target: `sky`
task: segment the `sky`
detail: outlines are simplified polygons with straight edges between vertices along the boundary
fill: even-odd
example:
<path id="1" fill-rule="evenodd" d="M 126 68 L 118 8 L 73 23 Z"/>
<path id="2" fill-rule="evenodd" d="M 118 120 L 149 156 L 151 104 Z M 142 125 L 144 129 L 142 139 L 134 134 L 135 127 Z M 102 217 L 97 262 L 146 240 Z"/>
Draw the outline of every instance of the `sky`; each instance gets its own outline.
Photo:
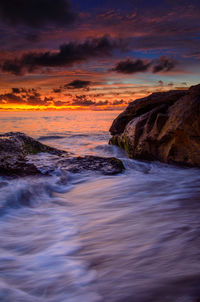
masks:
<path id="1" fill-rule="evenodd" d="M 175 89 L 185 89 L 200 82 L 200 1 L 191 0 L 84 0 L 0 0 L 0 110 L 122 110 L 133 100 L 144 97 L 153 92 L 164 91 Z"/>

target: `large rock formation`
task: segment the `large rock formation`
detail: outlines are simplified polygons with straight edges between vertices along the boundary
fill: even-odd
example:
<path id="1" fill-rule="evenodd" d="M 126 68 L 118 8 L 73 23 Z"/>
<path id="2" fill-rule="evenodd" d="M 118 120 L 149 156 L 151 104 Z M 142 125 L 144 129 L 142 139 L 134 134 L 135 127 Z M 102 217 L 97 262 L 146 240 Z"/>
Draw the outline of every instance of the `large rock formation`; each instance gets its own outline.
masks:
<path id="1" fill-rule="evenodd" d="M 158 160 L 167 163 L 173 163 L 200 167 L 200 85 L 193 86 L 188 90 L 177 90 L 165 92 L 155 93 L 147 97 L 131 102 L 125 111 L 118 116 L 114 121 L 110 129 L 112 136 L 109 143 L 117 145 L 126 150 L 127 154 L 131 158 L 147 160 Z"/>
<path id="2" fill-rule="evenodd" d="M 56 149 L 43 144 L 36 140 L 22 133 L 18 132 L 11 132 L 0 135 L 0 175 L 3 176 L 13 176 L 11 177 L 42 174 L 41 170 L 45 170 L 40 166 L 37 156 L 36 158 L 33 156 L 30 160 L 29 155 L 35 155 L 42 152 L 48 153 L 53 155 L 53 162 L 49 158 L 48 165 L 46 168 L 46 174 L 48 174 L 54 170 L 58 168 L 62 170 L 67 171 L 74 173 L 78 173 L 90 170 L 91 171 L 98 171 L 104 174 L 109 175 L 115 174 L 119 173 L 123 171 L 124 167 L 121 161 L 115 158 L 108 158 L 92 156 L 78 157 L 70 157 L 68 152 Z"/>

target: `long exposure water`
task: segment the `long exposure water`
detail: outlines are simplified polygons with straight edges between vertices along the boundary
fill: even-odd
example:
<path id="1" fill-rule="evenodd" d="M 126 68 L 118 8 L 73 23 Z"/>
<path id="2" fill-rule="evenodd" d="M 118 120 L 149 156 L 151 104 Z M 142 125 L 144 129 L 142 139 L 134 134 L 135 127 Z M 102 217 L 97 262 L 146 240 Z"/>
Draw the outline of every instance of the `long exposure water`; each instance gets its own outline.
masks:
<path id="1" fill-rule="evenodd" d="M 89 154 L 103 156 L 115 156 L 122 159 L 126 169 L 121 175 L 107 176 L 92 172 L 74 174 L 57 170 L 50 176 L 38 177 L 28 177 L 12 180 L 0 178 L 0 302 L 7 302 L 134 302 L 200 302 L 200 292 L 200 170 L 167 165 L 156 162 L 148 163 L 128 159 L 124 153 L 116 147 L 108 145 L 110 123 L 120 112 L 63 112 L 0 112 L 1 133 L 9 131 L 20 131 L 32 136 L 49 145 L 72 152 L 72 156 Z M 46 154 L 36 155 L 40 167 L 48 165 L 52 158 Z"/>

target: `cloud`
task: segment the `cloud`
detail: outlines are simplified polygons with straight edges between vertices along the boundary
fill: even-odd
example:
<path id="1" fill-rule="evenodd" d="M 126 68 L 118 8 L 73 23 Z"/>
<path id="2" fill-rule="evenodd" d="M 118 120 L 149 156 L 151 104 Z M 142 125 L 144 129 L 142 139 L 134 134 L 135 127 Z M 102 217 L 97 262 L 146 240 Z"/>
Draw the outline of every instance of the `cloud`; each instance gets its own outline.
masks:
<path id="1" fill-rule="evenodd" d="M 26 103 L 26 104 L 34 106 L 48 106 L 52 104 L 50 103 L 54 100 L 53 99 L 51 96 L 50 98 L 46 97 L 43 99 L 39 96 L 32 95 L 28 97 Z"/>
<path id="2" fill-rule="evenodd" d="M 170 71 L 176 66 L 177 62 L 173 58 L 169 58 L 165 56 L 162 56 L 158 59 L 154 59 L 150 61 L 148 60 L 140 59 L 130 60 L 132 59 L 127 59 L 119 62 L 110 70 L 120 73 L 128 74 L 132 74 L 140 72 L 146 72 L 151 70 L 153 73 L 162 72 L 166 72 Z"/>
<path id="3" fill-rule="evenodd" d="M 33 89 L 17 88 L 12 88 L 12 93 L 17 94 L 23 93 L 36 92 L 36 91 L 33 87 Z"/>
<path id="4" fill-rule="evenodd" d="M 91 100 L 87 99 L 86 95 L 78 95 L 80 96 L 76 96 L 73 100 L 72 105 L 79 106 L 88 106 L 95 105 L 95 102 Z"/>
<path id="5" fill-rule="evenodd" d="M 115 106 L 116 105 L 121 105 L 125 103 L 124 100 L 117 100 L 111 103 L 111 104 Z"/>
<path id="6" fill-rule="evenodd" d="M 70 42 L 66 44 L 61 45 L 59 51 L 55 52 L 51 51 L 43 52 L 29 52 L 24 54 L 19 58 L 9 59 L 4 61 L 1 65 L 1 70 L 5 72 L 9 72 L 16 75 L 22 75 L 26 73 L 31 73 L 38 69 L 45 67 L 69 67 L 74 65 L 74 64 L 83 62 L 91 59 L 109 56 L 112 56 L 113 51 L 117 49 L 121 50 L 125 49 L 126 46 L 123 40 L 117 39 L 111 39 L 106 36 L 99 38 L 93 38 L 87 39 L 82 43 Z"/>
<path id="7" fill-rule="evenodd" d="M 87 106 L 85 107 L 92 106 L 105 106 L 109 104 L 108 100 L 96 102 L 89 99 L 88 98 L 86 95 L 77 95 L 73 100 L 71 105 L 76 106 Z"/>
<path id="8" fill-rule="evenodd" d="M 90 87 L 91 81 L 79 80 L 75 80 L 63 86 L 66 88 L 70 89 L 74 89 L 87 88 L 89 85 Z"/>
<path id="9" fill-rule="evenodd" d="M 18 94 L 22 91 L 18 88 L 12 88 L 12 92 Z"/>
<path id="10" fill-rule="evenodd" d="M 55 101 L 53 102 L 54 106 L 58 107 L 63 106 L 70 105 L 70 103 L 69 102 Z"/>
<path id="11" fill-rule="evenodd" d="M 105 106 L 109 104 L 108 100 L 103 101 L 95 102 L 95 106 Z"/>
<path id="12" fill-rule="evenodd" d="M 71 104 L 71 105 L 76 106 L 90 107 L 90 106 L 94 107 L 109 106 L 116 106 L 120 105 L 125 104 L 125 101 L 123 100 L 116 100 L 112 102 L 112 101 L 105 100 L 103 101 L 99 101 L 97 102 L 87 98 L 89 97 L 85 95 L 76 95 L 76 96 L 73 100 Z"/>
<path id="13" fill-rule="evenodd" d="M 150 66 L 150 63 L 144 60 L 139 59 L 135 60 L 127 59 L 126 60 L 118 62 L 112 70 L 117 72 L 127 74 L 131 74 L 139 72 L 143 72 L 147 71 Z"/>
<path id="14" fill-rule="evenodd" d="M 54 88 L 53 91 L 55 93 L 61 93 L 62 92 L 62 88 Z"/>
<path id="15" fill-rule="evenodd" d="M 170 71 L 176 66 L 177 62 L 172 58 L 168 58 L 165 56 L 161 56 L 160 59 L 156 60 L 155 62 L 155 66 L 153 68 L 153 73 L 156 73 L 162 71 L 166 71 L 164 72 Z"/>
<path id="16" fill-rule="evenodd" d="M 5 94 L 0 94 L 0 103 L 5 104 L 3 103 L 15 104 L 19 104 L 24 102 L 22 98 L 19 96 L 14 95 L 16 94 L 11 93 L 7 93 Z"/>
<path id="17" fill-rule="evenodd" d="M 75 15 L 72 11 L 71 5 L 68 0 L 19 0 L 0 0 L 0 16 L 3 21 L 10 25 L 16 26 L 17 25 L 24 25 L 35 28 L 39 28 L 46 25 L 56 25 L 62 26 L 70 24 L 75 20 Z"/>
<path id="18" fill-rule="evenodd" d="M 0 94 L 0 103 L 3 104 L 19 104 L 23 105 L 40 106 L 47 106 L 51 105 L 54 101 L 55 100 L 51 97 L 43 97 L 43 99 L 36 89 L 12 88 L 12 92 L 10 93 Z M 24 95 L 20 95 L 20 93 L 25 93 Z"/>

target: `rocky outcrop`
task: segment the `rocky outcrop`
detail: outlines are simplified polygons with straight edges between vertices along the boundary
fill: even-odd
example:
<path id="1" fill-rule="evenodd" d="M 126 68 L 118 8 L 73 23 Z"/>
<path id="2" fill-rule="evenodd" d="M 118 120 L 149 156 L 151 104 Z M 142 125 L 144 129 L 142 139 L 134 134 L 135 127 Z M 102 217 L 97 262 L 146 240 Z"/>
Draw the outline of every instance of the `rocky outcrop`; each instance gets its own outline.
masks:
<path id="1" fill-rule="evenodd" d="M 38 164 L 38 158 L 33 159 L 36 156 L 33 156 L 31 161 L 28 155 L 35 155 L 42 152 L 48 153 L 54 155 L 53 162 L 49 159 L 48 167 L 46 167 L 46 174 L 57 168 L 67 171 L 75 173 L 79 173 L 85 171 L 98 171 L 104 174 L 111 175 L 119 173 L 123 171 L 124 167 L 121 161 L 115 158 L 107 158 L 91 156 L 79 157 L 73 157 L 69 158 L 68 152 L 56 149 L 43 144 L 36 140 L 22 133 L 16 132 L 10 132 L 5 134 L 0 135 L 0 175 L 16 177 L 17 176 L 38 175 L 42 175 L 41 170 L 45 170 Z"/>
<path id="2" fill-rule="evenodd" d="M 114 121 L 110 129 L 112 136 L 110 140 L 110 144 L 115 144 L 126 150 L 127 154 L 131 158 L 146 160 L 158 160 L 167 163 L 173 163 L 200 167 L 200 85 L 193 86 L 188 90 L 183 90 L 171 91 L 158 93 L 154 93 L 148 97 L 131 102 L 125 111 L 118 116 Z"/>
<path id="3" fill-rule="evenodd" d="M 12 153 L 17 155 L 24 156 L 31 154 L 36 154 L 42 152 L 46 152 L 51 154 L 60 155 L 65 153 L 67 152 L 63 151 L 53 148 L 43 144 L 36 140 L 20 132 L 8 132 L 10 133 L 1 134 L 0 137 L 0 153 L 6 152 L 7 153 Z"/>
<path id="4" fill-rule="evenodd" d="M 22 133 L 18 132 L 11 132 L 0 135 L 0 175 L 13 176 L 21 176 L 41 174 L 40 170 L 33 164 L 28 162 L 26 156 L 32 154 L 36 154 L 42 152 L 46 152 L 57 155 L 60 155 L 67 152 L 58 150 L 54 148 L 47 146 L 28 136 Z"/>

